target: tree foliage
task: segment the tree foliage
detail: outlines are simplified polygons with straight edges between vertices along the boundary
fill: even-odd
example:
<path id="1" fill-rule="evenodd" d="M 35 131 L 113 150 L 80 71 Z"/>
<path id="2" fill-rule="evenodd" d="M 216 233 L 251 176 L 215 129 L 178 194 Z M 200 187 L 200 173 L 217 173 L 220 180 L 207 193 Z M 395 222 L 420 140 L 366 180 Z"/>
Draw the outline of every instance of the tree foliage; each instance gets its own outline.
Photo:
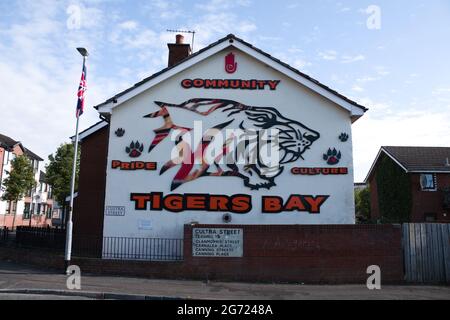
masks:
<path id="1" fill-rule="evenodd" d="M 74 149 L 73 144 L 67 143 L 59 146 L 55 153 L 48 156 L 49 162 L 46 167 L 46 176 L 49 183 L 52 187 L 54 197 L 60 205 L 64 205 L 66 197 L 70 195 Z M 77 189 L 78 181 L 80 154 L 80 150 L 78 150 L 76 177 L 75 189 L 76 187 Z"/>
<path id="2" fill-rule="evenodd" d="M 357 223 L 368 223 L 370 220 L 370 211 L 371 207 L 370 196 L 370 190 L 369 188 L 365 188 L 363 189 L 359 189 L 355 191 L 355 205 L 356 217 Z"/>
<path id="3" fill-rule="evenodd" d="M 15 202 L 21 200 L 27 193 L 27 192 L 35 187 L 36 183 L 34 176 L 33 168 L 30 160 L 26 156 L 22 155 L 14 158 L 11 162 L 11 170 L 8 177 L 4 179 L 3 186 L 5 189 L 3 196 L 2 195 L 3 200 L 11 201 Z"/>
<path id="4" fill-rule="evenodd" d="M 390 223 L 400 223 L 409 222 L 409 219 L 412 207 L 411 183 L 409 175 L 389 158 L 384 155 L 380 161 L 376 174 L 376 178 L 379 204 L 381 218 L 381 222 Z"/>

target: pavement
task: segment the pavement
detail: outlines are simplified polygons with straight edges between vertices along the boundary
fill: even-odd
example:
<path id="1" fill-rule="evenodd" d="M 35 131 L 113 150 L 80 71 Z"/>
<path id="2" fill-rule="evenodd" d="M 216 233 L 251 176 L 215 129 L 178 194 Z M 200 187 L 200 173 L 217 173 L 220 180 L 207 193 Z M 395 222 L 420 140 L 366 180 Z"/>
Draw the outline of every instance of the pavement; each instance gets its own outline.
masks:
<path id="1" fill-rule="evenodd" d="M 291 284 L 266 284 L 192 281 L 180 280 L 166 280 L 81 274 L 81 290 L 68 290 L 66 283 L 68 277 L 60 272 L 48 270 L 42 270 L 9 262 L 0 261 L 0 300 L 9 299 L 118 299 L 122 300 L 163 299 L 190 299 L 239 300 L 307 300 L 315 299 L 328 300 L 334 299 L 353 300 L 363 300 L 382 299 L 397 300 L 401 299 L 414 300 L 431 299 L 450 300 L 450 286 L 419 286 L 397 285 L 382 285 L 381 290 L 368 290 L 365 284 L 359 285 L 313 285 Z"/>

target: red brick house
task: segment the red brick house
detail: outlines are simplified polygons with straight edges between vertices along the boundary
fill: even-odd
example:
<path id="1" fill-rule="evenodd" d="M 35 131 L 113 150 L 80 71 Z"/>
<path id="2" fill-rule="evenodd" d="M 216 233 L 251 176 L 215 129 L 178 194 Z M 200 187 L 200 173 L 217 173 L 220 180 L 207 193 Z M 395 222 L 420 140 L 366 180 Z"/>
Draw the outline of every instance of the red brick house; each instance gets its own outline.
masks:
<path id="1" fill-rule="evenodd" d="M 396 222 L 450 222 L 450 147 L 411 147 L 383 146 L 380 150 L 365 180 L 370 185 L 371 201 L 371 218 L 375 221 L 383 220 L 390 208 L 386 205 L 390 193 L 392 196 L 392 207 L 404 200 L 410 202 L 410 211 L 406 212 L 403 221 Z M 387 168 L 388 173 L 383 174 L 380 168 Z M 395 176 L 391 183 L 385 182 Z"/>
<path id="2" fill-rule="evenodd" d="M 13 228 L 17 226 L 34 226 L 43 227 L 51 225 L 51 221 L 53 210 L 53 204 L 51 188 L 46 180 L 45 173 L 41 170 L 43 167 L 43 159 L 30 150 L 25 147 L 21 142 L 0 133 L 0 227 L 4 227 Z M 8 175 L 11 169 L 11 161 L 17 156 L 26 155 L 31 161 L 36 182 L 36 189 L 30 190 L 24 198 L 16 202 L 6 201 L 1 199 L 4 191 L 2 185 L 4 180 Z"/>

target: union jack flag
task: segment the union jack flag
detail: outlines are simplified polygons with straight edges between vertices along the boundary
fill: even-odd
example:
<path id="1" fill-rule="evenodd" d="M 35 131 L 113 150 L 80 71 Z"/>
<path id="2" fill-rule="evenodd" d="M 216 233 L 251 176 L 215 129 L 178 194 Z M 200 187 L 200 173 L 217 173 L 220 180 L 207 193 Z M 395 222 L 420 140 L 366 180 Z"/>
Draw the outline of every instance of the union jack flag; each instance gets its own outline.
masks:
<path id="1" fill-rule="evenodd" d="M 76 117 L 78 117 L 83 114 L 84 109 L 85 93 L 87 89 L 86 72 L 86 66 L 85 61 L 83 64 L 83 68 L 80 82 L 77 94 L 78 98 L 77 106 L 76 111 Z"/>

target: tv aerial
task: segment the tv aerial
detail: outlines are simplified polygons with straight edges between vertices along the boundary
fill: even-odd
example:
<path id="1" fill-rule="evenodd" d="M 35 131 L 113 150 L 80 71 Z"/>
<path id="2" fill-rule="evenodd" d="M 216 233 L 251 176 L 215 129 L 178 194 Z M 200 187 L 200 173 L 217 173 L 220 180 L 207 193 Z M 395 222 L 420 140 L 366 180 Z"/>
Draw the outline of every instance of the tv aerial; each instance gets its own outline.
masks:
<path id="1" fill-rule="evenodd" d="M 196 31 L 192 30 L 180 30 L 168 29 L 165 31 L 175 33 L 184 33 L 191 34 L 192 36 L 191 46 L 192 48 L 192 52 L 194 52 L 194 43 L 195 35 Z"/>

